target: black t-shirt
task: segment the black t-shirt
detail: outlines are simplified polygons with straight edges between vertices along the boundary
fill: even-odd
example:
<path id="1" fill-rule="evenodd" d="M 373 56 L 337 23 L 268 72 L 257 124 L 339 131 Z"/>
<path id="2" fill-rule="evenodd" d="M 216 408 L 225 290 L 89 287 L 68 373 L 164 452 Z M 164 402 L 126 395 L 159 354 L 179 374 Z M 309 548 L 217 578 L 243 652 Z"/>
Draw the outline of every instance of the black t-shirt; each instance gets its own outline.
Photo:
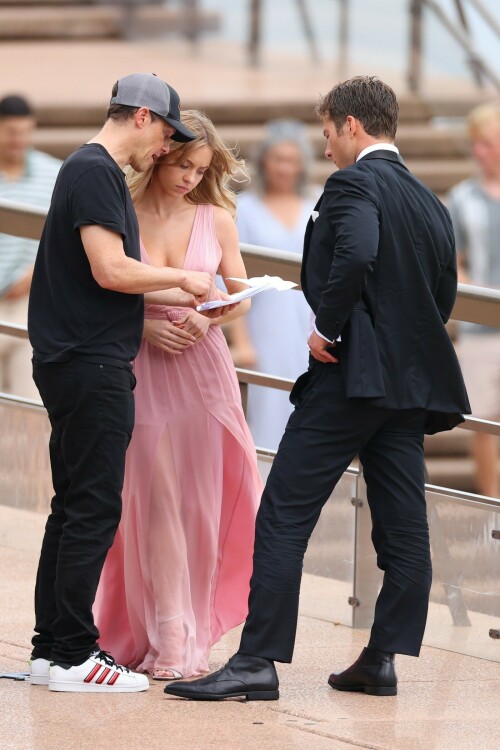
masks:
<path id="1" fill-rule="evenodd" d="M 88 144 L 78 149 L 64 163 L 58 176 L 38 250 L 29 300 L 28 329 L 35 360 L 43 363 L 67 361 L 76 357 L 90 361 L 128 366 L 137 353 L 142 335 L 144 306 L 143 295 L 129 294 L 103 289 L 95 280 L 80 237 L 80 227 L 86 225 L 100 225 L 122 235 L 125 255 L 140 261 L 139 229 L 132 201 L 122 171 L 102 145 Z"/>

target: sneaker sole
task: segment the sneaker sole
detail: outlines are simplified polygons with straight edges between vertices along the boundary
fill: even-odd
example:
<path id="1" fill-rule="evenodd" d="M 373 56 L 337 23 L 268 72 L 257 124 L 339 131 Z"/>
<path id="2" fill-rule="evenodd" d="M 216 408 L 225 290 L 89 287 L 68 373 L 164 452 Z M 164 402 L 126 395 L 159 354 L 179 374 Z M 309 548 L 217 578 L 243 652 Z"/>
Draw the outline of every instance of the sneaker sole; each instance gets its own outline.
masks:
<path id="1" fill-rule="evenodd" d="M 49 681 L 48 684 L 49 691 L 66 692 L 103 692 L 107 693 L 130 692 L 143 692 L 149 689 L 149 683 L 144 686 L 116 686 L 100 685 L 93 683 L 71 682 L 65 682 Z"/>
<path id="2" fill-rule="evenodd" d="M 48 686 L 49 684 L 49 674 L 45 675 L 31 674 L 30 677 L 30 684 L 35 685 Z"/>

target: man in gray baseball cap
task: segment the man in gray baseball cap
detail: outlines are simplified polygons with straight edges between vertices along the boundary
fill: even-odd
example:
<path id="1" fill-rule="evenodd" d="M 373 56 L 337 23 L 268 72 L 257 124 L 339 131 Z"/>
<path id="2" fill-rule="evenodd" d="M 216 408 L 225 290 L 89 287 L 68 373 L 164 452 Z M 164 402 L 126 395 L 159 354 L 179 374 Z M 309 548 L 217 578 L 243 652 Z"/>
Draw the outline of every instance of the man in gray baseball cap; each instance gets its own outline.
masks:
<path id="1" fill-rule="evenodd" d="M 146 73 L 139 73 L 126 76 L 118 80 L 114 87 L 110 105 L 118 104 L 133 107 L 146 107 L 160 117 L 175 129 L 175 133 L 171 136 L 172 140 L 180 142 L 187 142 L 195 139 L 196 135 L 183 125 L 180 119 L 180 101 L 179 96 L 175 89 L 167 84 L 154 74 Z"/>
<path id="2" fill-rule="evenodd" d="M 152 74 L 132 74 L 114 84 L 106 120 L 98 134 L 67 158 L 60 170 L 38 250 L 29 300 L 28 329 L 33 351 L 33 375 L 51 422 L 50 453 L 54 492 L 41 552 L 35 592 L 35 632 L 30 664 L 31 685 L 48 685 L 49 691 L 80 692 L 134 692 L 148 689 L 148 678 L 116 664 L 112 657 L 98 648 L 99 633 L 93 622 L 92 608 L 103 564 L 120 520 L 125 454 L 134 424 L 134 377 L 131 364 L 140 346 L 144 319 L 144 297 L 153 304 L 193 307 L 206 300 L 212 289 L 212 279 L 209 273 L 149 265 L 141 262 L 138 222 L 123 170 L 128 165 L 143 173 L 169 151 L 170 139 L 189 141 L 196 137 L 180 121 L 178 93 Z"/>

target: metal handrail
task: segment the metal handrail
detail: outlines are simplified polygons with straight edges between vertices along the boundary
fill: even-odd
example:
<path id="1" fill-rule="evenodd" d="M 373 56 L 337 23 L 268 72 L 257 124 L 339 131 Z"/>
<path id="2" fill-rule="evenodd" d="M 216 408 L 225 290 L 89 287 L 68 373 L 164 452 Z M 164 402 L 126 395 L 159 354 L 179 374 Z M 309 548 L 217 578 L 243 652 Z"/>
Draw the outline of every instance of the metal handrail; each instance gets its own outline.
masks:
<path id="1" fill-rule="evenodd" d="M 431 484 L 425 484 L 426 493 L 433 495 L 437 495 L 448 498 L 452 501 L 466 505 L 473 503 L 475 507 L 480 505 L 489 510 L 500 511 L 500 499 L 488 496 L 480 495 L 454 489 Z"/>
<path id="2" fill-rule="evenodd" d="M 41 236 L 47 213 L 47 210 L 39 207 L 31 206 L 2 198 L 0 201 L 0 226 L 3 233 L 30 239 L 39 240 Z"/>
<path id="3" fill-rule="evenodd" d="M 243 384 L 252 384 L 264 387 L 271 387 L 290 392 L 295 381 L 289 379 L 241 368 L 236 368 L 236 370 L 239 382 Z M 494 421 L 481 419 L 471 416 L 465 416 L 465 422 L 456 426 L 471 431 L 492 434 L 500 437 L 500 423 Z"/>
<path id="4" fill-rule="evenodd" d="M 457 299 L 451 316 L 453 320 L 469 322 L 500 328 L 500 290 L 468 284 L 458 283 Z M 289 280 L 296 282 L 300 286 L 300 278 L 301 258 L 296 254 L 271 248 L 240 243 L 241 252 L 250 275 L 260 275 L 264 273 L 282 275 L 286 275 Z"/>
<path id="5" fill-rule="evenodd" d="M 500 290 L 486 288 L 459 283 L 456 303 L 452 315 L 452 319 L 488 325 L 500 328 Z M 271 248 L 240 243 L 241 252 L 250 275 L 260 275 L 264 273 L 283 275 L 300 285 L 300 277 L 301 257 L 295 254 Z M 32 239 L 39 239 L 47 210 L 27 206 L 0 198 L 0 229 L 16 236 L 27 236 L 28 230 Z M 291 391 L 294 381 L 289 379 L 236 367 L 239 383 L 272 387 L 280 390 Z M 459 427 L 474 432 L 481 432 L 500 436 L 500 423 L 467 416 Z M 0 333 L 22 338 L 28 338 L 26 326 L 0 321 Z M 8 399 L 15 399 L 21 404 L 24 400 L 9 396 Z M 0 399 L 6 395 L 0 393 Z"/>
<path id="6" fill-rule="evenodd" d="M 452 315 L 453 320 L 466 321 L 500 328 L 500 290 L 459 283 L 456 302 Z M 300 285 L 300 277 L 301 257 L 295 254 L 271 248 L 242 243 L 240 247 L 250 276 L 266 274 L 284 276 Z M 1 231 L 12 235 L 39 240 L 41 235 L 47 211 L 37 207 L 28 206 L 4 199 L 0 199 L 0 223 Z M 4 330 L 0 328 L 0 332 L 9 332 Z"/>
<path id="7" fill-rule="evenodd" d="M 426 493 L 447 497 L 451 500 L 463 504 L 474 504 L 474 506 L 482 506 L 486 509 L 500 510 L 500 499 L 462 491 L 455 489 L 432 484 L 426 482 L 425 487 Z M 236 367 L 239 383 L 255 384 L 277 388 L 290 391 L 294 381 L 286 379 L 242 369 Z M 45 413 L 45 408 L 41 401 L 16 396 L 0 391 L 0 404 L 6 406 L 19 407 L 40 413 Z M 470 417 L 466 417 L 466 421 L 469 425 L 459 425 L 465 429 L 475 429 L 471 426 L 477 423 L 487 424 L 490 429 L 494 428 L 493 434 L 500 436 L 500 424 L 477 419 Z M 257 456 L 273 460 L 276 455 L 277 450 L 256 446 Z M 362 474 L 359 466 L 351 465 L 343 473 L 359 478 Z"/>
<path id="8" fill-rule="evenodd" d="M 1 392 L 0 390 L 0 403 L 4 405 L 17 406 L 38 412 L 41 411 L 45 412 L 45 409 L 41 401 L 24 397 L 20 397 L 9 393 Z"/>
<path id="9" fill-rule="evenodd" d="M 27 327 L 19 324 L 7 323 L 0 320 L 0 334 L 9 335 L 16 338 L 26 339 L 28 336 Z"/>

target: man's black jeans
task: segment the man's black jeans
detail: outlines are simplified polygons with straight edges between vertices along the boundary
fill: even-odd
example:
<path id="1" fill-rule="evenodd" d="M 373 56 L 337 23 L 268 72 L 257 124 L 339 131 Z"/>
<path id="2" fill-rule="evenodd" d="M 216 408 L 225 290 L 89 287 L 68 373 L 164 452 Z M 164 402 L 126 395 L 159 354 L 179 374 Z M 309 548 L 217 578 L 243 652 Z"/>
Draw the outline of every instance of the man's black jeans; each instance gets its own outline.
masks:
<path id="1" fill-rule="evenodd" d="M 81 664 L 95 648 L 99 635 L 93 621 L 92 608 L 100 576 L 107 552 L 112 543 L 121 515 L 121 494 L 124 476 L 125 456 L 134 423 L 134 395 L 135 377 L 127 366 L 119 367 L 74 359 L 68 362 L 48 364 L 33 363 L 33 376 L 49 416 L 52 429 L 49 446 L 54 492 L 42 546 L 35 591 L 35 611 L 36 619 L 32 658 L 42 658 L 73 665 Z"/>

